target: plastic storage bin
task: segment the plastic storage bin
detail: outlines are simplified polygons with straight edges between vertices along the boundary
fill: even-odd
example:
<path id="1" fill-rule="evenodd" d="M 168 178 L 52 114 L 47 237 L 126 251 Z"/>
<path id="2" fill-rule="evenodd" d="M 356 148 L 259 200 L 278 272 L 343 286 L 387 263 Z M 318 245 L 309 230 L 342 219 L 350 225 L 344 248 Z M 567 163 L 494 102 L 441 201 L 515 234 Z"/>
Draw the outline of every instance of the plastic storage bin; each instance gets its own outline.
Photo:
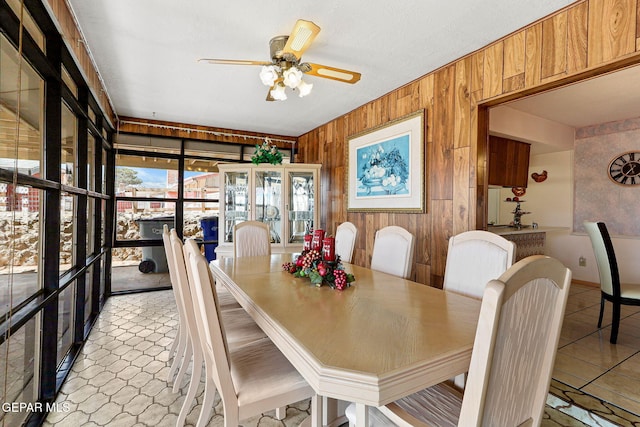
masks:
<path id="1" fill-rule="evenodd" d="M 164 273 L 168 271 L 168 267 L 165 250 L 163 245 L 159 246 L 142 247 L 142 260 L 138 267 L 140 272 L 145 273 Z M 139 227 L 141 239 L 145 239 L 162 241 L 163 226 L 167 224 L 170 228 L 174 226 L 174 217 L 155 217 L 157 218 L 141 219 L 137 221 Z"/>
<path id="2" fill-rule="evenodd" d="M 200 224 L 203 231 L 203 235 L 204 253 L 207 260 L 211 261 L 216 259 L 216 255 L 215 250 L 218 245 L 218 216 L 212 216 L 208 217 L 204 217 L 200 219 Z"/>

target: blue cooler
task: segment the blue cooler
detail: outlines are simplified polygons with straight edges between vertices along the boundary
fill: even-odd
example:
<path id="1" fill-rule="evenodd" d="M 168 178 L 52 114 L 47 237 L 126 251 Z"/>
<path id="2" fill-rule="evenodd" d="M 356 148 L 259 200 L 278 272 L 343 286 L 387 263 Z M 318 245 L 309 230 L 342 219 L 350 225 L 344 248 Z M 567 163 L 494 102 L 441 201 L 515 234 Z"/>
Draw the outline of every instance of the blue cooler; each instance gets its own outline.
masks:
<path id="1" fill-rule="evenodd" d="M 211 261 L 216 259 L 216 255 L 215 250 L 218 245 L 218 216 L 212 216 L 208 217 L 204 217 L 200 219 L 200 224 L 203 231 L 203 235 L 204 253 L 207 260 Z"/>

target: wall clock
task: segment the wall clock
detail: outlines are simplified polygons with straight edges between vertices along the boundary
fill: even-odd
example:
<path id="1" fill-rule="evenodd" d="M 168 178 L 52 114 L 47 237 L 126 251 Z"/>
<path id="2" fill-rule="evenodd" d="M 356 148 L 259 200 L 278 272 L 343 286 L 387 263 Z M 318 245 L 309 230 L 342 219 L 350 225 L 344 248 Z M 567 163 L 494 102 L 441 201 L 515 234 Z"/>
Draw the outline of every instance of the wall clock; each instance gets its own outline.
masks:
<path id="1" fill-rule="evenodd" d="M 630 151 L 619 155 L 610 162 L 608 170 L 609 177 L 615 182 L 622 185 L 640 185 L 640 152 L 634 151 Z"/>

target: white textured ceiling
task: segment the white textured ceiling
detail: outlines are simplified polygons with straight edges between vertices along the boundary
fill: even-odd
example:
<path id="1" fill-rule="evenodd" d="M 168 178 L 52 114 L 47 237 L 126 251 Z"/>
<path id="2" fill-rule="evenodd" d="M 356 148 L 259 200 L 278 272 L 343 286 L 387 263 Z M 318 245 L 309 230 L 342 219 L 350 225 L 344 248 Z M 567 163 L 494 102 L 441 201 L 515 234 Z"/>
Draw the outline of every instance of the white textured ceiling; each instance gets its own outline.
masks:
<path id="1" fill-rule="evenodd" d="M 640 97 L 638 93 L 640 86 L 640 66 L 635 66 L 626 69 L 587 80 L 543 93 L 518 100 L 504 105 L 537 116 L 576 128 L 630 118 L 640 117 Z"/>
<path id="2" fill-rule="evenodd" d="M 328 1 L 291 0 L 255 1 L 240 0 L 223 2 L 215 0 L 68 0 L 74 11 L 118 115 L 178 122 L 285 135 L 298 136 L 512 32 L 569 4 L 571 0 L 410 0 L 394 2 L 374 0 Z M 269 41 L 273 36 L 289 34 L 298 18 L 314 21 L 322 30 L 302 59 L 306 61 L 362 72 L 362 79 L 355 86 L 309 75 L 306 79 L 315 85 L 312 94 L 302 99 L 290 93 L 288 101 L 266 102 L 267 89 L 258 78 L 260 68 L 256 66 L 214 65 L 196 62 L 199 57 L 269 61 Z"/>

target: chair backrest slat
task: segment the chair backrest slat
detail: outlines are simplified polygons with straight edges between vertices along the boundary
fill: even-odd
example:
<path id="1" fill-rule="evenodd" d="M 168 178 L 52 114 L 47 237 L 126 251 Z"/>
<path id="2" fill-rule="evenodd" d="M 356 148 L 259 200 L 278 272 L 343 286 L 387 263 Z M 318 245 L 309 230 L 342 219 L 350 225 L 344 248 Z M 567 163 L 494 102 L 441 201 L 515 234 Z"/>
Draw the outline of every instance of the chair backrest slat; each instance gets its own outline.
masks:
<path id="1" fill-rule="evenodd" d="M 208 262 L 200 252 L 194 240 L 189 238 L 184 244 L 184 255 L 186 259 L 191 283 L 194 311 L 197 318 L 198 330 L 207 366 L 207 375 L 211 371 L 214 382 L 223 400 L 233 407 L 237 407 L 237 395 L 231 376 L 228 347 L 217 301 L 214 283 L 211 278 Z"/>
<path id="2" fill-rule="evenodd" d="M 482 298 L 485 286 L 491 280 L 496 279 L 508 269 L 513 263 L 516 248 L 514 243 L 494 233 L 480 230 L 474 230 L 464 232 L 450 238 L 447 255 L 443 289 L 478 298 Z"/>
<path id="3" fill-rule="evenodd" d="M 357 235 L 358 231 L 354 224 L 350 222 L 342 222 L 337 228 L 335 238 L 335 250 L 337 256 L 338 254 L 343 262 L 351 263 Z"/>
<path id="4" fill-rule="evenodd" d="M 261 256 L 271 255 L 271 243 L 269 226 L 265 223 L 258 221 L 245 221 L 235 225 L 233 229 L 234 249 L 234 257 Z"/>
<path id="5" fill-rule="evenodd" d="M 377 231 L 375 236 L 373 252 L 371 262 L 371 269 L 383 272 L 404 278 L 410 278 L 414 255 L 415 240 L 413 235 L 402 227 L 394 226 L 387 226 Z"/>
<path id="6" fill-rule="evenodd" d="M 590 238 L 596 259 L 600 280 L 601 289 L 605 294 L 620 297 L 620 285 L 619 272 L 615 253 L 607 227 L 603 222 L 591 222 L 585 221 L 584 226 Z"/>
<path id="7" fill-rule="evenodd" d="M 549 386 L 571 279 L 571 271 L 555 259 L 539 255 L 526 258 L 515 264 L 498 279 L 490 281 L 485 289 L 461 411 L 459 425 L 518 425 L 532 418 L 534 425 L 539 425 L 542 417 Z"/>

